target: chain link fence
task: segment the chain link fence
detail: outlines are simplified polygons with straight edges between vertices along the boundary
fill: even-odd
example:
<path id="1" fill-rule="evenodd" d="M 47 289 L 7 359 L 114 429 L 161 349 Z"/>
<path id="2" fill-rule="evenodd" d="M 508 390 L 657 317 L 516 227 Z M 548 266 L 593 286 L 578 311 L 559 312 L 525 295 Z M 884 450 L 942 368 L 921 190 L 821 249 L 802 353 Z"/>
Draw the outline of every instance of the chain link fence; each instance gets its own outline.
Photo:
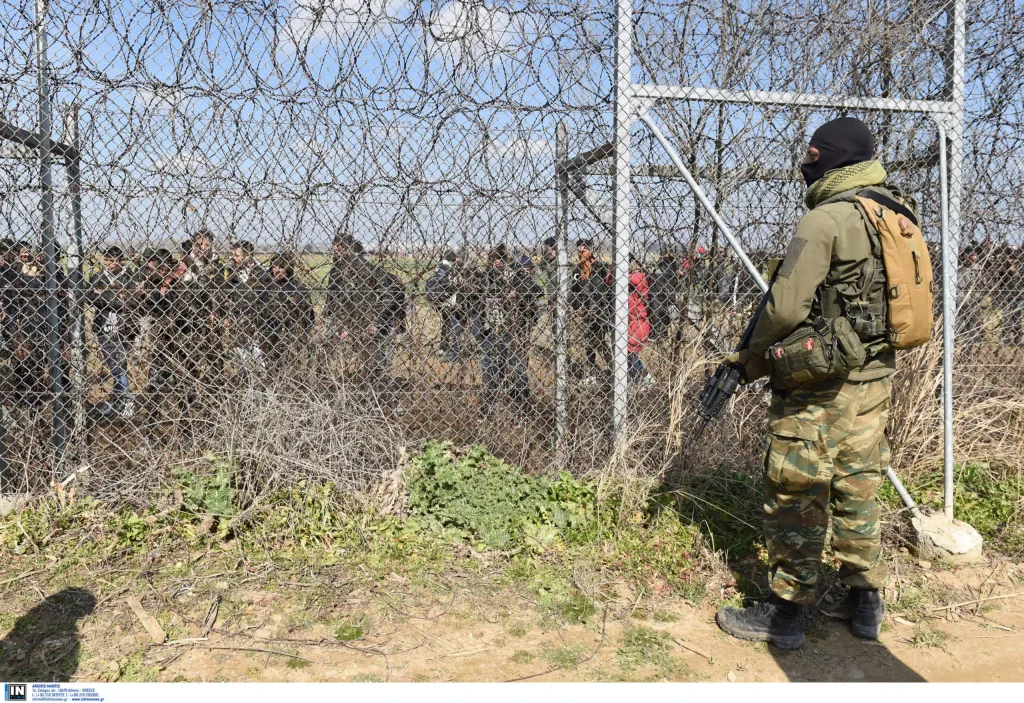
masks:
<path id="1" fill-rule="evenodd" d="M 327 479 L 365 490 L 415 442 L 433 437 L 486 445 L 498 455 L 536 471 L 622 471 L 650 482 L 674 467 L 692 425 L 692 406 L 711 362 L 736 342 L 761 292 L 677 166 L 684 165 L 760 271 L 783 250 L 803 209 L 798 164 L 813 128 L 840 113 L 862 116 L 872 127 L 891 181 L 918 200 L 937 271 L 942 264 L 940 159 L 949 155 L 949 232 L 959 268 L 954 368 L 957 455 L 1020 463 L 1022 317 L 1021 8 L 997 2 L 973 2 L 965 33 L 957 35 L 954 2 L 743 2 L 712 6 L 655 1 L 567 3 L 549 1 L 259 0 L 245 3 L 178 0 L 136 6 L 111 0 L 15 1 L 0 8 L 0 104 L 5 142 L 0 153 L 0 218 L 4 266 L 4 490 L 37 491 L 88 466 L 95 492 L 130 498 L 167 473 L 215 455 L 228 457 L 257 492 L 292 476 Z M 904 356 L 894 412 L 894 466 L 934 471 L 942 453 L 942 343 Z M 747 392 L 690 463 L 713 468 L 757 465 L 765 394 Z M 949 122 L 943 150 L 934 117 L 959 100 L 967 119 Z M 677 162 L 639 117 L 660 126 Z"/>

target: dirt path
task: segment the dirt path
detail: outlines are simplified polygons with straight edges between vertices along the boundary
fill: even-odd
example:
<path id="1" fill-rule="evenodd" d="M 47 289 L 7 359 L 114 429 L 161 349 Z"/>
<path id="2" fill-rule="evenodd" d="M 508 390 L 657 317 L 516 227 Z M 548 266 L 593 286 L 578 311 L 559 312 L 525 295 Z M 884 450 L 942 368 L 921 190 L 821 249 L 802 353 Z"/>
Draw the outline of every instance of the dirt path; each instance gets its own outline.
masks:
<path id="1" fill-rule="evenodd" d="M 891 612 L 879 643 L 852 638 L 846 623 L 817 614 L 806 620 L 807 645 L 795 653 L 731 639 L 715 627 L 713 603 L 698 605 L 676 599 L 650 601 L 636 594 L 583 611 L 575 624 L 553 616 L 521 589 L 470 579 L 445 593 L 400 579 L 371 588 L 354 588 L 343 594 L 316 584 L 293 583 L 253 589 L 214 579 L 156 590 L 144 584 L 134 590 L 168 635 L 168 644 L 155 645 L 119 590 L 96 598 L 95 612 L 68 621 L 69 604 L 50 611 L 28 608 L 44 590 L 28 578 L 16 605 L 8 596 L 2 610 L 24 612 L 4 639 L 0 678 L 28 663 L 50 665 L 56 677 L 62 669 L 73 680 L 246 681 L 603 681 L 632 680 L 731 681 L 1024 681 L 1024 592 L 1023 567 L 999 564 L 948 572 L 919 570 L 913 581 L 930 585 L 927 604 L 917 590 L 906 590 Z M 971 593 L 1015 596 L 939 611 L 933 601 L 935 594 L 951 596 L 942 603 L 976 599 Z M 103 582 L 75 590 L 75 594 L 102 592 Z M 207 637 L 202 634 L 215 602 L 217 613 Z M 27 638 L 35 636 L 37 646 L 26 656 Z"/>
<path id="2" fill-rule="evenodd" d="M 924 631 L 943 635 L 921 638 L 919 627 L 892 623 L 878 644 L 855 639 L 840 621 L 813 630 L 806 646 L 798 652 L 784 652 L 729 638 L 716 628 L 710 608 L 683 608 L 676 622 L 664 623 L 605 621 L 603 636 L 599 624 L 546 631 L 534 622 L 521 637 L 515 625 L 470 620 L 459 616 L 408 624 L 376 642 L 355 645 L 389 654 L 312 646 L 298 647 L 294 651 L 317 662 L 301 667 L 281 656 L 263 653 L 192 649 L 168 664 L 159 679 L 215 680 L 322 681 L 380 680 L 413 681 L 500 681 L 527 677 L 542 681 L 589 681 L 655 678 L 697 681 L 1024 681 L 1024 663 L 1018 638 L 1024 634 L 1024 597 L 989 615 L 1014 631 L 1009 632 L 968 621 L 942 622 Z M 624 672 L 622 651 L 627 627 L 668 634 L 665 669 L 656 662 Z M 275 649 L 274 643 L 214 637 L 211 646 L 233 645 Z M 654 652 L 638 651 L 639 656 L 657 660 L 663 651 L 656 647 Z M 328 633 L 315 628 L 306 637 L 329 637 Z M 517 623 L 525 624 L 531 618 L 525 609 Z M 586 660 L 572 665 L 573 658 Z"/>

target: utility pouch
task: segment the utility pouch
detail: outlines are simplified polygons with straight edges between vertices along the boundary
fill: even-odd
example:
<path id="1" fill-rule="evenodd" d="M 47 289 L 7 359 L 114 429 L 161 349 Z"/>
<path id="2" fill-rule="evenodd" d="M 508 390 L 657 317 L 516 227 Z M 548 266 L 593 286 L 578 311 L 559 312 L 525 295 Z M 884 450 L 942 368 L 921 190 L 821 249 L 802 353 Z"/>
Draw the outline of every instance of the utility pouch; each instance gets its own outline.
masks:
<path id="1" fill-rule="evenodd" d="M 787 389 L 835 377 L 846 377 L 852 370 L 862 367 L 866 357 L 865 348 L 846 317 L 827 318 L 820 317 L 812 322 L 803 324 L 781 341 L 769 347 L 766 356 L 771 372 L 772 386 L 778 389 Z"/>
<path id="2" fill-rule="evenodd" d="M 836 362 L 835 375 L 839 377 L 847 377 L 850 372 L 860 368 L 864 365 L 867 356 L 865 347 L 859 336 L 854 329 L 850 321 L 845 317 L 839 317 L 830 321 L 836 344 Z"/>

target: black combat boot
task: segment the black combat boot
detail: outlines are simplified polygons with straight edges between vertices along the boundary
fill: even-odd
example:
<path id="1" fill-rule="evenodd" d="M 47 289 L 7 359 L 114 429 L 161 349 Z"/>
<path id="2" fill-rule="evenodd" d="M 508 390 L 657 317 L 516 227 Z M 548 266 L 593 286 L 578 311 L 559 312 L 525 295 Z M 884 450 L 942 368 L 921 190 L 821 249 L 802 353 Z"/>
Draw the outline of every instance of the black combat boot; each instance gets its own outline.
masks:
<path id="1" fill-rule="evenodd" d="M 851 588 L 848 595 L 848 600 L 851 612 L 852 632 L 855 636 L 867 639 L 877 640 L 880 634 L 886 611 L 883 599 L 877 590 Z"/>
<path id="2" fill-rule="evenodd" d="M 802 646 L 805 639 L 802 630 L 801 605 L 784 600 L 772 594 L 767 602 L 761 603 L 748 608 L 725 607 L 716 613 L 716 622 L 722 630 L 733 636 L 741 639 L 768 642 L 782 649 L 792 650 Z"/>

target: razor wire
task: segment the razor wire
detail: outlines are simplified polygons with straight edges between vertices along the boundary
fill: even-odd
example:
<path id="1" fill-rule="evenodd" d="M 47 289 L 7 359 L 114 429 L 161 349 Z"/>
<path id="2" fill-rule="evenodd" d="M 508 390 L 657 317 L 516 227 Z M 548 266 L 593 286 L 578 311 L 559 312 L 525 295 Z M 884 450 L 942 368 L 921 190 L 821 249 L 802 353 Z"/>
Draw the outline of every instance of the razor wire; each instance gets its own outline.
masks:
<path id="1" fill-rule="evenodd" d="M 84 285 L 75 291 L 67 254 L 58 265 L 64 395 L 54 398 L 47 350 L 37 162 L 10 144 L 0 154 L 0 235 L 4 236 L 4 452 L 13 486 L 32 491 L 88 465 L 107 495 L 131 494 L 156 467 L 182 466 L 210 452 L 236 454 L 237 461 L 292 466 L 363 485 L 357 464 L 389 444 L 439 438 L 478 444 L 535 470 L 597 471 L 616 450 L 612 429 L 616 403 L 628 409 L 634 458 L 653 475 L 664 469 L 687 430 L 689 392 L 718 353 L 732 345 L 757 302 L 758 292 L 655 140 L 636 126 L 629 163 L 615 162 L 613 151 L 574 166 L 561 161 L 616 142 L 616 3 L 354 0 L 125 2 L 72 0 L 45 6 L 55 141 L 70 142 L 71 112 L 77 113 Z M 642 0 L 632 4 L 630 84 L 690 87 L 701 100 L 650 102 L 649 108 L 759 269 L 782 251 L 801 213 L 803 190 L 796 165 L 814 127 L 838 113 L 834 108 L 784 104 L 778 92 L 882 98 L 920 104 L 948 99 L 952 2 L 747 1 L 710 4 Z M 967 32 L 963 182 L 954 391 L 961 408 L 1019 391 L 1024 293 L 1022 282 L 1021 7 L 988 1 L 972 3 Z M 936 267 L 940 265 L 938 147 L 929 115 L 852 109 L 872 126 L 892 181 L 919 200 Z M 18 0 L 0 9 L 0 108 L 8 123 L 38 129 L 34 4 Z M 748 465 L 761 438 L 736 424 L 706 443 L 707 457 Z M 69 174 L 55 158 L 55 216 L 59 249 L 76 256 Z M 934 389 L 925 394 L 929 424 L 938 422 L 937 359 L 933 347 L 908 367 Z M 630 241 L 615 242 L 616 174 L 631 182 Z M 70 419 L 67 447 L 52 466 L 53 416 L 62 406 Z M 906 463 L 926 462 L 935 445 L 899 448 Z M 739 401 L 757 419 L 758 395 Z"/>

